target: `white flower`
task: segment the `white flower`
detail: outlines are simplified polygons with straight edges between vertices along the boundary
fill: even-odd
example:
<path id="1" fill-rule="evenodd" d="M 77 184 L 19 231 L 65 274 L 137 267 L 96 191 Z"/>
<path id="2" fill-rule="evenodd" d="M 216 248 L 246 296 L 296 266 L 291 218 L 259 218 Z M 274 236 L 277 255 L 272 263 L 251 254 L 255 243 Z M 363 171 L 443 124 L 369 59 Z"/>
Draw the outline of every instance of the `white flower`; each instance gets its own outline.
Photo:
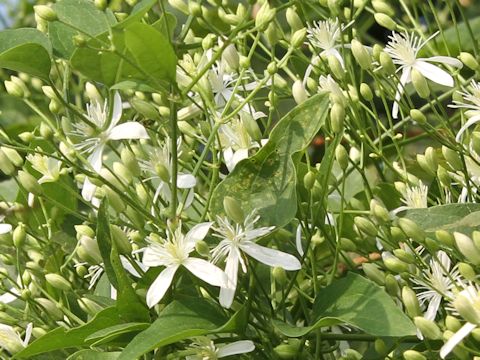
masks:
<path id="1" fill-rule="evenodd" d="M 328 92 L 332 102 L 338 102 L 346 107 L 347 103 L 347 99 L 344 94 L 338 83 L 334 80 L 330 74 L 326 76 L 321 75 L 319 79 L 319 89 Z"/>
<path id="2" fill-rule="evenodd" d="M 26 347 L 30 339 L 33 326 L 30 322 L 25 329 L 25 336 L 23 341 L 19 334 L 10 326 L 4 324 L 0 324 L 0 347 L 6 349 L 10 354 L 14 354 L 20 351 Z"/>
<path id="3" fill-rule="evenodd" d="M 95 171 L 98 172 L 102 169 L 102 160 L 104 148 L 108 141 L 113 140 L 149 139 L 149 137 L 146 130 L 143 125 L 133 121 L 118 124 L 122 115 L 122 101 L 118 92 L 115 92 L 111 119 L 108 122 L 107 115 L 108 104 L 105 100 L 103 107 L 96 99 L 87 105 L 87 117 L 94 125 L 98 127 L 99 132 L 87 125 L 83 123 L 76 125 L 76 129 L 73 134 L 79 136 L 87 138 L 75 146 L 77 149 L 89 154 L 87 160 Z M 88 201 L 92 200 L 96 188 L 87 177 L 82 190 L 82 196 Z"/>
<path id="4" fill-rule="evenodd" d="M 193 274 L 202 280 L 214 286 L 224 287 L 227 286 L 227 276 L 221 269 L 207 261 L 202 259 L 191 257 L 189 255 L 195 248 L 196 242 L 204 239 L 213 223 L 207 222 L 196 225 L 185 235 L 182 234 L 181 227 L 181 223 L 173 233 L 171 229 L 167 233 L 167 238 L 162 244 L 151 242 L 144 252 L 143 259 L 143 264 L 150 267 L 164 266 L 165 267 L 151 285 L 147 292 L 146 300 L 149 307 L 152 307 L 161 300 L 170 286 L 174 275 L 180 266 L 183 266 Z"/>
<path id="5" fill-rule="evenodd" d="M 238 341 L 230 343 L 217 347 L 212 340 L 207 337 L 199 337 L 195 339 L 195 342 L 190 345 L 190 348 L 195 351 L 196 355 L 190 355 L 186 356 L 186 360 L 217 360 L 217 359 L 229 356 L 242 354 L 252 352 L 255 348 L 253 341 L 246 340 Z"/>
<path id="6" fill-rule="evenodd" d="M 220 288 L 220 304 L 228 309 L 232 303 L 236 288 L 238 273 L 238 265 L 241 264 L 243 272 L 247 272 L 245 261 L 242 256 L 243 252 L 260 262 L 273 267 L 278 266 L 290 271 L 299 270 L 301 265 L 298 259 L 292 255 L 256 244 L 254 240 L 270 233 L 275 227 L 262 227 L 255 230 L 254 225 L 259 219 L 254 210 L 252 213 L 247 216 L 243 224 L 231 224 L 227 218 L 217 218 L 218 227 L 214 229 L 217 233 L 216 236 L 222 239 L 212 252 L 214 262 L 218 262 L 222 259 L 226 258 L 226 264 L 225 271 L 229 280 L 229 286 Z"/>
<path id="7" fill-rule="evenodd" d="M 399 102 L 406 85 L 411 82 L 411 72 L 414 69 L 421 73 L 424 77 L 438 84 L 450 87 L 454 87 L 454 80 L 451 75 L 437 66 L 430 64 L 430 62 L 442 63 L 448 65 L 460 68 L 463 66 L 461 62 L 455 58 L 444 56 L 436 56 L 425 58 L 417 58 L 418 53 L 427 42 L 437 34 L 435 34 L 423 42 L 421 38 L 411 33 L 405 33 L 399 34 L 394 31 L 390 37 L 390 41 L 385 48 L 385 51 L 391 56 L 394 63 L 401 66 L 397 70 L 397 72 L 401 71 L 400 81 L 397 88 L 392 113 L 393 118 L 398 118 Z"/>
<path id="8" fill-rule="evenodd" d="M 43 175 L 38 181 L 39 184 L 50 182 L 56 182 L 59 178 L 62 164 L 59 160 L 46 156 L 37 153 L 35 154 L 29 154 L 26 158 L 32 165 L 33 168 Z"/>
<path id="9" fill-rule="evenodd" d="M 0 215 L 0 235 L 8 233 L 12 231 L 12 225 L 4 223 L 2 223 L 5 217 L 6 216 Z"/>
<path id="10" fill-rule="evenodd" d="M 403 197 L 401 200 L 404 205 L 397 208 L 391 211 L 391 214 L 394 215 L 402 211 L 410 209 L 427 208 L 428 206 L 428 187 L 420 181 L 418 185 L 412 185 L 406 184 L 405 188 L 401 192 Z M 399 183 L 402 185 L 404 183 Z"/>
<path id="11" fill-rule="evenodd" d="M 459 92 L 463 97 L 464 102 L 455 100 L 453 105 L 450 105 L 450 107 L 455 108 L 462 108 L 466 109 L 465 114 L 469 120 L 461 127 L 456 136 L 456 141 L 459 142 L 463 133 L 470 127 L 480 121 L 480 83 L 473 81 L 470 84 L 472 88 L 471 93 L 466 90 Z"/>

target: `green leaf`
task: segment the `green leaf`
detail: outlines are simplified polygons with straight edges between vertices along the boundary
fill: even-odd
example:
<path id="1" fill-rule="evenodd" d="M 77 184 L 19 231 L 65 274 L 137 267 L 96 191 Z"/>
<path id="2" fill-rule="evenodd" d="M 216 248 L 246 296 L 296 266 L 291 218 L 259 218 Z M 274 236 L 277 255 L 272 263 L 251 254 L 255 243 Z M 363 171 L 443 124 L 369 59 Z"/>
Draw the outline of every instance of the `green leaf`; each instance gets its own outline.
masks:
<path id="1" fill-rule="evenodd" d="M 119 288 L 117 277 L 112 264 L 110 257 L 111 252 L 112 248 L 112 244 L 110 230 L 110 225 L 108 217 L 108 204 L 105 198 L 101 203 L 98 211 L 97 222 L 96 237 L 98 244 L 101 256 L 103 260 L 103 266 L 111 284 L 118 290 Z"/>
<path id="2" fill-rule="evenodd" d="M 275 327 L 283 334 L 289 337 L 301 337 L 318 328 L 340 324 L 346 324 L 357 328 L 370 335 L 386 337 L 399 337 L 415 335 L 416 329 L 411 321 L 384 291 L 383 289 L 369 280 L 355 273 L 348 273 L 346 277 L 337 280 L 322 290 L 316 300 L 313 309 L 314 325 L 307 327 L 295 327 L 279 321 L 274 321 Z"/>
<path id="3" fill-rule="evenodd" d="M 48 33 L 53 47 L 53 51 L 56 56 L 66 59 L 69 59 L 73 53 L 75 51 L 76 47 L 73 41 L 73 37 L 78 34 L 78 31 L 58 21 L 48 22 Z"/>
<path id="4" fill-rule="evenodd" d="M 24 72 L 44 79 L 48 79 L 51 66 L 51 55 L 52 51 L 50 41 L 44 34 L 37 30 L 32 28 L 20 28 L 22 29 L 6 30 L 0 32 L 0 67 L 20 72 Z"/>
<path id="5" fill-rule="evenodd" d="M 145 329 L 149 327 L 150 323 L 127 323 L 123 324 L 115 325 L 114 326 L 103 329 L 96 332 L 87 337 L 86 341 L 93 341 L 92 346 L 97 346 L 101 344 L 107 343 L 121 335 L 133 332 L 138 332 Z"/>
<path id="6" fill-rule="evenodd" d="M 443 41 L 444 36 L 449 51 L 452 56 L 458 55 L 462 51 L 470 51 L 474 50 L 474 45 L 473 41 L 478 41 L 478 39 L 472 39 L 469 32 L 467 25 L 463 22 L 457 24 L 453 24 L 450 28 L 444 31 L 442 35 L 438 35 L 437 41 L 440 49 L 447 53 L 447 49 L 445 49 L 445 45 Z M 480 17 L 476 17 L 468 21 L 474 36 L 480 32 Z"/>
<path id="7" fill-rule="evenodd" d="M 128 360 L 135 359 L 152 350 L 190 337 L 203 335 L 216 332 L 220 330 L 223 332 L 233 332 L 233 328 L 225 329 L 222 325 L 227 321 L 219 308 L 211 302 L 204 299 L 192 298 L 186 298 L 181 300 L 175 300 L 165 307 L 165 308 L 159 315 L 158 319 L 147 329 L 136 336 L 126 347 L 119 358 L 119 360 Z"/>
<path id="8" fill-rule="evenodd" d="M 145 14 L 153 7 L 157 1 L 155 0 L 142 0 L 135 5 L 127 18 L 116 25 L 115 24 L 115 28 L 119 29 L 124 28 L 132 24 L 132 23 L 140 21 Z"/>
<path id="9" fill-rule="evenodd" d="M 76 352 L 68 357 L 67 360 L 115 360 L 119 358 L 120 352 L 100 352 L 93 350 L 89 349 L 86 349 Z"/>
<path id="10" fill-rule="evenodd" d="M 173 14 L 166 12 L 161 15 L 161 17 L 152 25 L 165 36 L 170 39 L 173 38 L 175 28 L 176 28 L 177 23 L 177 19 Z"/>
<path id="11" fill-rule="evenodd" d="M 292 155 L 303 150 L 308 146 L 315 135 L 324 124 L 328 113 L 327 109 L 329 104 L 328 95 L 323 92 L 314 96 L 295 108 L 283 118 L 279 122 L 271 132 L 269 142 L 252 157 L 241 161 L 229 175 L 218 185 L 213 194 L 212 201 L 212 212 L 218 215 L 224 213 L 223 200 L 226 196 L 231 196 L 238 200 L 246 214 L 256 209 L 263 224 L 282 226 L 289 222 L 295 215 L 297 210 L 296 179 L 295 167 L 292 159 Z"/>
<path id="12" fill-rule="evenodd" d="M 1 182 L 0 183 L 0 198 L 3 201 L 13 202 L 17 198 L 18 190 L 18 185 L 12 177 L 11 179 L 5 180 Z"/>
<path id="13" fill-rule="evenodd" d="M 79 327 L 68 330 L 62 327 L 56 328 L 28 345 L 25 349 L 16 354 L 14 358 L 19 359 L 29 358 L 35 355 L 61 349 L 65 349 L 73 347 L 89 346 L 89 343 L 85 341 L 87 337 L 96 331 L 122 323 L 122 321 L 118 309 L 115 307 L 111 307 L 103 310 L 95 315 L 95 317 L 88 323 Z"/>
<path id="14" fill-rule="evenodd" d="M 435 206 L 429 208 L 419 209 L 411 209 L 401 213 L 401 216 L 409 219 L 415 222 L 427 233 L 431 233 L 441 229 L 452 232 L 457 231 L 469 235 L 475 230 L 478 230 L 480 226 L 480 204 L 470 203 L 465 203 L 463 204 L 450 204 Z"/>

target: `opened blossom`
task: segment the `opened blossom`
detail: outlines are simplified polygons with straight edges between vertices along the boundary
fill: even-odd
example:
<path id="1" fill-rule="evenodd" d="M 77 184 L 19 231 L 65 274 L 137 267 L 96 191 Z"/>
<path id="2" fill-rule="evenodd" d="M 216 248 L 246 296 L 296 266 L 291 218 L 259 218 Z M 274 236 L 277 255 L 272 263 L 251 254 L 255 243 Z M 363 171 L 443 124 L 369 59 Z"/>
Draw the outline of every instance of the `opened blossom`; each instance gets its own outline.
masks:
<path id="1" fill-rule="evenodd" d="M 253 210 L 245 219 L 243 224 L 233 224 L 226 218 L 218 217 L 214 236 L 218 237 L 222 239 L 212 252 L 214 262 L 218 262 L 223 259 L 226 259 L 225 271 L 229 280 L 228 286 L 223 286 L 220 291 L 220 304 L 228 309 L 232 304 L 237 285 L 238 269 L 239 263 L 246 274 L 247 268 L 243 253 L 260 262 L 272 267 L 280 267 L 288 271 L 293 271 L 301 269 L 301 262 L 294 256 L 278 250 L 259 245 L 254 241 L 272 232 L 275 227 L 265 227 L 255 228 L 255 224 L 260 218 Z"/>
<path id="2" fill-rule="evenodd" d="M 26 327 L 25 332 L 24 339 L 21 338 L 17 331 L 15 331 L 13 327 L 5 324 L 0 324 L 0 347 L 7 350 L 10 354 L 14 354 L 20 351 L 25 348 L 30 340 L 33 328 L 33 324 L 29 323 Z"/>
<path id="3" fill-rule="evenodd" d="M 449 87 L 454 87 L 454 78 L 447 72 L 436 65 L 430 64 L 433 62 L 453 66 L 459 68 L 463 67 L 462 62 L 454 58 L 445 56 L 436 56 L 425 58 L 417 58 L 418 54 L 428 41 L 436 35 L 436 33 L 426 40 L 423 40 L 419 37 L 411 33 L 406 32 L 401 34 L 395 32 L 389 37 L 390 41 L 384 49 L 391 57 L 394 63 L 399 66 L 396 72 L 401 72 L 400 79 L 395 96 L 392 114 L 392 118 L 398 118 L 399 106 L 399 102 L 404 92 L 405 86 L 412 81 L 411 76 L 412 70 L 416 70 L 426 78 L 438 84 Z"/>
<path id="4" fill-rule="evenodd" d="M 223 287 L 227 287 L 227 276 L 221 269 L 206 260 L 189 256 L 194 251 L 196 242 L 204 239 L 213 223 L 211 222 L 205 222 L 194 226 L 185 236 L 182 232 L 180 223 L 175 230 L 170 229 L 167 233 L 167 238 L 161 243 L 152 242 L 145 248 L 142 261 L 145 266 L 152 267 L 164 266 L 164 268 L 153 282 L 147 292 L 146 300 L 148 307 L 152 307 L 161 301 L 171 284 L 176 271 L 182 266 L 200 279 L 213 286 Z"/>
<path id="5" fill-rule="evenodd" d="M 468 119 L 458 132 L 455 139 L 459 142 L 463 134 L 466 130 L 480 121 L 480 83 L 473 81 L 470 83 L 471 91 L 465 90 L 459 93 L 463 96 L 463 101 L 453 100 L 454 104 L 449 106 L 453 108 L 457 108 L 466 109 L 465 114 Z"/>
<path id="6" fill-rule="evenodd" d="M 207 337 L 197 337 L 193 343 L 189 347 L 194 354 L 186 356 L 185 360 L 216 360 L 220 358 L 252 352 L 256 348 L 253 342 L 249 340 L 243 340 L 217 346 L 214 342 Z"/>

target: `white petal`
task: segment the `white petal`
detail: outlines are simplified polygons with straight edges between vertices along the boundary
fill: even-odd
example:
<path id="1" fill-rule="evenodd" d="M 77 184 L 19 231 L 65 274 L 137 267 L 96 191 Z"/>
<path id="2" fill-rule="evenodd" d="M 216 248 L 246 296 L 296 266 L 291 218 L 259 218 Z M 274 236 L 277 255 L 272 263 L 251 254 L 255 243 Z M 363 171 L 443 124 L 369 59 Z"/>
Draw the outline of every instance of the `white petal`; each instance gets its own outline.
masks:
<path id="1" fill-rule="evenodd" d="M 0 303 L 7 304 L 12 302 L 16 300 L 19 296 L 20 295 L 18 290 L 15 288 L 10 289 L 10 292 L 4 293 L 4 294 L 0 296 Z"/>
<path id="2" fill-rule="evenodd" d="M 241 249 L 245 252 L 250 256 L 259 261 L 269 266 L 275 267 L 276 266 L 281 267 L 288 271 L 293 271 L 298 270 L 302 267 L 298 259 L 292 255 L 285 253 L 281 251 L 264 247 L 254 243 L 247 243 L 241 245 Z"/>
<path id="3" fill-rule="evenodd" d="M 86 201 L 90 201 L 92 200 L 96 190 L 96 186 L 92 183 L 91 182 L 88 177 L 86 177 L 83 185 L 82 192 L 82 196 Z"/>
<path id="4" fill-rule="evenodd" d="M 143 265 L 150 267 L 154 267 L 161 266 L 165 265 L 165 262 L 159 255 L 152 245 L 146 248 L 143 255 L 142 261 Z"/>
<path id="5" fill-rule="evenodd" d="M 263 227 L 247 231 L 244 234 L 246 240 L 249 241 L 260 238 L 268 234 L 273 230 L 276 228 L 273 226 L 271 227 Z"/>
<path id="6" fill-rule="evenodd" d="M 179 173 L 177 177 L 177 186 L 178 188 L 187 189 L 193 188 L 196 184 L 196 179 L 193 175 L 189 174 L 183 174 Z"/>
<path id="7" fill-rule="evenodd" d="M 228 282 L 229 282 L 227 287 L 222 287 L 220 290 L 219 300 L 221 305 L 226 308 L 230 308 L 232 304 L 236 289 L 238 273 L 238 269 L 239 255 L 236 249 L 232 248 L 229 253 L 226 262 L 225 272 L 228 278 Z"/>
<path id="8" fill-rule="evenodd" d="M 214 286 L 226 287 L 228 283 L 226 274 L 219 268 L 211 263 L 205 260 L 196 258 L 189 258 L 183 262 L 183 265 L 193 274 L 200 279 Z"/>
<path id="9" fill-rule="evenodd" d="M 249 340 L 245 340 L 241 341 L 238 341 L 228 344 L 224 346 L 219 349 L 217 354 L 219 358 L 234 355 L 246 353 L 253 351 L 255 348 L 255 346 L 253 342 Z"/>
<path id="10" fill-rule="evenodd" d="M 92 167 L 96 172 L 100 172 L 100 171 L 102 167 L 102 161 L 104 146 L 103 144 L 99 144 L 99 145 L 95 147 L 94 151 L 92 153 L 87 159 L 90 164 Z"/>
<path id="11" fill-rule="evenodd" d="M 185 239 L 186 243 L 192 242 L 195 243 L 198 241 L 203 240 L 207 234 L 213 224 L 213 222 L 205 222 L 196 225 L 185 235 Z"/>
<path id="12" fill-rule="evenodd" d="M 122 100 L 117 90 L 114 95 L 113 109 L 111 122 L 109 127 L 111 128 L 115 126 L 119 121 L 121 119 L 122 113 Z"/>
<path id="13" fill-rule="evenodd" d="M 12 231 L 12 226 L 9 224 L 0 224 L 0 234 L 5 234 L 11 231 Z"/>
<path id="14" fill-rule="evenodd" d="M 442 296 L 439 294 L 435 294 L 430 301 L 426 312 L 424 316 L 427 320 L 431 320 L 434 321 L 442 299 Z"/>
<path id="15" fill-rule="evenodd" d="M 148 139 L 149 137 L 147 132 L 143 125 L 137 122 L 126 122 L 116 126 L 109 131 L 108 135 L 108 139 L 112 140 L 133 139 Z"/>
<path id="16" fill-rule="evenodd" d="M 298 225 L 296 232 L 296 247 L 298 252 L 302 257 L 304 254 L 304 253 L 302 245 L 302 229 L 300 225 Z"/>
<path id="17" fill-rule="evenodd" d="M 121 255 L 120 254 L 120 258 L 123 268 L 129 272 L 132 275 L 138 278 L 142 277 L 141 276 L 135 268 L 125 256 Z M 135 260 L 135 261 L 140 268 L 142 268 L 142 270 L 145 270 L 146 268 L 143 264 Z"/>
<path id="18" fill-rule="evenodd" d="M 11 353 L 14 353 L 21 350 L 24 347 L 22 339 L 20 337 L 11 326 L 0 324 L 0 347 L 4 348 Z"/>
<path id="19" fill-rule="evenodd" d="M 477 327 L 477 325 L 470 323 L 467 322 L 464 326 L 455 333 L 442 347 L 440 351 L 440 356 L 443 360 L 453 349 L 457 345 Z"/>
<path id="20" fill-rule="evenodd" d="M 461 138 L 461 135 L 471 126 L 479 122 L 480 122 L 480 115 L 474 115 L 476 116 L 472 116 L 460 129 L 457 134 L 455 138 L 457 142 L 459 142 Z"/>
<path id="21" fill-rule="evenodd" d="M 33 323 L 29 322 L 31 323 L 28 323 L 26 328 L 25 331 L 25 336 L 23 342 L 22 342 L 24 346 L 27 346 L 31 338 L 33 327 Z"/>
<path id="22" fill-rule="evenodd" d="M 147 292 L 146 298 L 147 306 L 150 308 L 156 305 L 163 297 L 170 286 L 174 275 L 178 268 L 178 264 L 173 266 L 169 266 L 164 269 L 158 276 L 151 285 Z"/>
<path id="23" fill-rule="evenodd" d="M 459 60 L 452 57 L 444 56 L 434 56 L 426 59 L 424 60 L 430 61 L 437 62 L 449 65 L 454 67 L 461 68 L 463 67 L 463 63 Z M 422 59 L 417 59 L 420 60 Z"/>
<path id="24" fill-rule="evenodd" d="M 398 118 L 399 106 L 399 102 L 404 91 L 406 84 L 410 82 L 411 68 L 407 67 L 403 69 L 397 89 L 395 96 L 394 104 L 392 110 L 392 116 L 395 120 L 396 119 Z"/>
<path id="25" fill-rule="evenodd" d="M 452 87 L 454 86 L 454 80 L 452 76 L 444 70 L 434 65 L 428 63 L 424 61 L 417 61 L 413 67 L 420 72 L 424 76 L 434 82 L 445 86 Z"/>

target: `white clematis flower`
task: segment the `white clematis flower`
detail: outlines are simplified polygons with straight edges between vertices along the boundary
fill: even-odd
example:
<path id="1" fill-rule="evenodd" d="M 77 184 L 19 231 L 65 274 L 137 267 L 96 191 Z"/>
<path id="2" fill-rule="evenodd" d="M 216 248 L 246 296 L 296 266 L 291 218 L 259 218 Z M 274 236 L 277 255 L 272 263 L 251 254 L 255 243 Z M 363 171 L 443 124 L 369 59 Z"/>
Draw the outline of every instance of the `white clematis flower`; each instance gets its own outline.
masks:
<path id="1" fill-rule="evenodd" d="M 148 139 L 149 137 L 144 126 L 137 122 L 131 121 L 119 124 L 122 114 L 122 101 L 118 92 L 115 92 L 111 119 L 108 119 L 107 111 L 108 105 L 106 100 L 102 106 L 96 99 L 87 105 L 87 118 L 98 128 L 99 132 L 86 124 L 77 124 L 74 134 L 87 138 L 75 146 L 77 149 L 89 154 L 87 159 L 94 171 L 101 172 L 103 152 L 107 143 L 112 140 L 121 140 Z M 88 201 L 92 201 L 96 187 L 86 177 L 82 191 L 82 196 Z"/>
<path id="2" fill-rule="evenodd" d="M 222 239 L 220 243 L 212 250 L 213 262 L 217 262 L 226 257 L 226 264 L 225 271 L 229 280 L 229 286 L 220 288 L 220 301 L 221 305 L 227 308 L 231 307 L 236 288 L 238 273 L 238 266 L 240 262 L 244 274 L 247 270 L 246 265 L 241 253 L 245 253 L 258 261 L 272 267 L 281 267 L 288 271 L 293 271 L 301 269 L 301 265 L 298 259 L 292 255 L 256 244 L 255 240 L 268 234 L 273 231 L 274 227 L 263 227 L 255 229 L 254 226 L 260 217 L 253 212 L 247 216 L 243 224 L 231 224 L 227 218 L 217 218 L 218 227 L 215 229 L 217 233 L 216 236 Z"/>
<path id="3" fill-rule="evenodd" d="M 199 241 L 204 239 L 213 223 L 211 222 L 205 222 L 195 226 L 185 235 L 182 234 L 181 227 L 181 223 L 174 232 L 170 231 L 167 234 L 167 238 L 162 244 L 151 242 L 145 249 L 143 256 L 143 265 L 150 267 L 164 266 L 165 267 L 151 285 L 147 292 L 146 300 L 147 304 L 150 308 L 157 304 L 163 297 L 170 286 L 174 276 L 179 267 L 183 266 L 194 275 L 204 281 L 214 286 L 225 287 L 229 284 L 226 274 L 221 269 L 209 262 L 200 258 L 190 257 L 190 253 L 195 250 L 195 244 Z"/>
<path id="4" fill-rule="evenodd" d="M 411 72 L 414 69 L 421 73 L 424 77 L 438 84 L 450 87 L 454 87 L 454 79 L 449 73 L 430 62 L 440 63 L 460 68 L 463 66 L 462 62 L 454 58 L 445 56 L 436 56 L 425 58 L 417 58 L 418 53 L 426 43 L 436 35 L 436 33 L 424 41 L 419 37 L 411 33 L 400 33 L 393 32 L 390 37 L 390 41 L 385 48 L 385 51 L 391 56 L 394 63 L 401 66 L 397 70 L 397 72 L 401 71 L 400 80 L 395 97 L 392 113 L 393 118 L 398 118 L 399 106 L 399 102 L 404 91 L 405 86 L 411 82 Z"/>
<path id="5" fill-rule="evenodd" d="M 20 351 L 26 347 L 31 337 L 33 327 L 33 323 L 29 323 L 25 330 L 25 336 L 23 340 L 21 338 L 19 334 L 15 331 L 13 327 L 4 324 L 0 324 L 0 347 L 6 349 L 10 354 L 14 354 Z"/>
<path id="6" fill-rule="evenodd" d="M 39 154 L 29 154 L 26 158 L 32 165 L 33 168 L 43 175 L 38 181 L 39 184 L 51 182 L 56 182 L 59 178 L 61 174 L 61 168 L 62 164 L 59 160 L 46 156 Z"/>
<path id="7" fill-rule="evenodd" d="M 251 352 L 255 349 L 255 345 L 252 341 L 246 340 L 238 341 L 223 345 L 219 346 L 216 346 L 213 341 L 206 337 L 199 337 L 195 339 L 195 342 L 190 345 L 190 349 L 191 349 L 196 353 L 193 355 L 187 355 L 185 359 L 188 360 L 216 360 L 225 357 L 234 355 L 238 355 Z"/>
<path id="8" fill-rule="evenodd" d="M 479 122 L 480 122 L 480 83 L 478 82 L 472 81 L 470 85 L 471 85 L 471 92 L 464 90 L 463 92 L 459 92 L 462 96 L 464 101 L 457 101 L 455 100 L 453 105 L 449 105 L 449 107 L 456 108 L 461 108 L 466 109 L 465 114 L 469 120 L 461 127 L 456 136 L 456 141 L 459 142 L 463 133 L 470 127 Z"/>

